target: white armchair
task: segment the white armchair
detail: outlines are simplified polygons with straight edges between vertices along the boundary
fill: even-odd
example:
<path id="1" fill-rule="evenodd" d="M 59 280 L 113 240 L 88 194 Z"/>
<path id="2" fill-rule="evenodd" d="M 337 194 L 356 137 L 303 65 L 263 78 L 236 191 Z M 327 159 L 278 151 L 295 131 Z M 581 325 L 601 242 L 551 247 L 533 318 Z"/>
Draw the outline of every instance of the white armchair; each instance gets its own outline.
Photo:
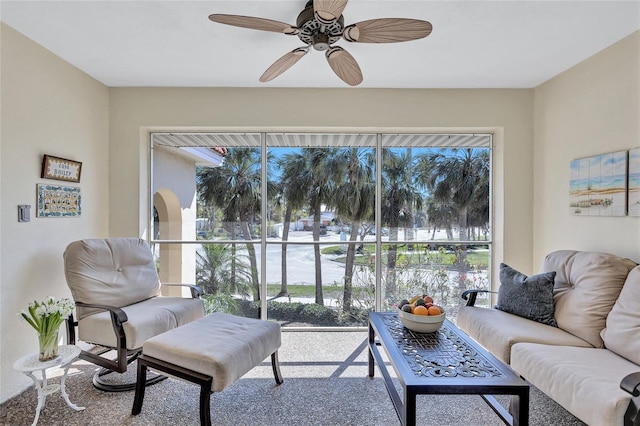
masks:
<path id="1" fill-rule="evenodd" d="M 191 298 L 161 296 L 161 287 L 152 253 L 147 242 L 138 238 L 111 238 L 107 239 L 87 239 L 73 242 L 67 246 L 64 255 L 64 265 L 66 280 L 75 302 L 77 319 L 71 315 L 67 320 L 67 339 L 69 344 L 76 344 L 76 328 L 78 340 L 94 345 L 90 350 L 82 350 L 80 358 L 102 367 L 93 378 L 94 386 L 104 391 L 121 391 L 134 389 L 136 382 L 114 385 L 102 380 L 102 376 L 111 372 L 124 373 L 129 363 L 133 362 L 141 352 L 143 343 L 150 338 L 205 316 L 200 287 L 190 285 Z M 115 360 L 107 357 L 110 351 L 116 351 Z M 159 376 L 149 384 L 156 382 L 165 377 Z"/>

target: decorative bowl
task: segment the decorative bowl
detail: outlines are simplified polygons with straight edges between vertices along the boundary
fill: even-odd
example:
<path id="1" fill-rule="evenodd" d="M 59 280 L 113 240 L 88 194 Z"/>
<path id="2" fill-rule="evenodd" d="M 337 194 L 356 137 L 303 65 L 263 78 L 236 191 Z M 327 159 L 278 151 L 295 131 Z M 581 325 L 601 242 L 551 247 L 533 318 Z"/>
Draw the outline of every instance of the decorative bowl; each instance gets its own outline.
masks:
<path id="1" fill-rule="evenodd" d="M 408 329 L 420 333 L 429 333 L 437 331 L 441 326 L 446 318 L 446 314 L 443 309 L 443 313 L 439 315 L 427 316 L 411 314 L 398 309 L 398 315 L 401 322 Z"/>

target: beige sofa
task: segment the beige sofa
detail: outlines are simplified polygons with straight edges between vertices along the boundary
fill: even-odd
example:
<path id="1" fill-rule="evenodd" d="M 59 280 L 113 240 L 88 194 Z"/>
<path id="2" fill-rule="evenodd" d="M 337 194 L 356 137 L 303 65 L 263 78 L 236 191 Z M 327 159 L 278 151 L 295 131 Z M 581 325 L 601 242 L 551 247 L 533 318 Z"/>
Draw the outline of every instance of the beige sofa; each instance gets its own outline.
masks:
<path id="1" fill-rule="evenodd" d="M 469 301 L 458 312 L 457 325 L 487 349 L 510 366 L 516 372 L 587 424 L 594 426 L 640 426 L 640 388 L 640 267 L 630 260 L 606 253 L 566 250 L 550 253 L 544 260 L 541 273 L 556 272 L 552 293 L 554 313 L 558 328 L 497 309 L 473 306 L 477 295 L 482 291 L 469 290 L 462 296 Z"/>

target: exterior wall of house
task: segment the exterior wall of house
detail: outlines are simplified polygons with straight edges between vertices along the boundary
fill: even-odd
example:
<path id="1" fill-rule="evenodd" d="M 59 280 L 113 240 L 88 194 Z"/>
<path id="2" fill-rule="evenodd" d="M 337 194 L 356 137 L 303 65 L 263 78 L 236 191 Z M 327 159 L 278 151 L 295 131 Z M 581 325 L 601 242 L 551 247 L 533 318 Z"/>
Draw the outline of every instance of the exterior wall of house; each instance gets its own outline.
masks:
<path id="1" fill-rule="evenodd" d="M 640 262 L 640 217 L 614 217 L 574 216 L 569 208 L 569 165 L 571 160 L 640 147 L 640 31 L 624 39 L 541 85 L 535 89 L 534 196 L 533 200 L 534 218 L 533 223 L 534 237 L 533 252 L 534 266 L 539 267 L 546 253 L 559 249 L 593 250 L 610 252 Z"/>
<path id="2" fill-rule="evenodd" d="M 162 220 L 167 218 L 160 217 L 159 228 L 160 232 L 159 239 L 196 240 L 196 166 L 195 162 L 170 153 L 166 149 L 154 148 L 153 175 L 153 193 L 158 194 L 154 198 L 170 192 L 169 196 L 175 197 L 174 214 L 180 220 Z M 164 283 L 195 283 L 195 270 L 196 258 L 195 245 L 186 245 L 166 244 L 159 247 L 160 263 L 160 280 Z M 168 287 L 162 290 L 167 295 L 177 296 L 191 293 L 186 289 L 182 290 L 178 287 Z"/>
<path id="3" fill-rule="evenodd" d="M 14 360 L 38 349 L 37 333 L 17 315 L 30 301 L 41 300 L 50 295 L 57 297 L 70 297 L 63 270 L 62 254 L 67 244 L 74 240 L 109 236 L 109 195 L 108 132 L 109 95 L 106 87 L 0 22 L 0 57 L 2 68 L 0 76 L 1 121 L 0 170 L 0 340 L 0 400 L 5 400 L 32 385 L 32 380 L 12 369 Z M 36 218 L 36 183 L 77 187 L 81 189 L 81 216 L 68 218 Z M 40 178 L 43 153 L 82 162 L 80 183 L 74 183 Z M 17 207 L 20 203 L 31 205 L 31 221 L 18 223 Z"/>

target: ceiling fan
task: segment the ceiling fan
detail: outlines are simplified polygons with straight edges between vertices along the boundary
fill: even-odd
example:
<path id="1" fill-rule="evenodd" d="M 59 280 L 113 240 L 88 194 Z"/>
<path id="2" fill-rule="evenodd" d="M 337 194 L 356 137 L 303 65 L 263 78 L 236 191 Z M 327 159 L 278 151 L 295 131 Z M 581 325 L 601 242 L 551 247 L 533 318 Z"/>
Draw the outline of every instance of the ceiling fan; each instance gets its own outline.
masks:
<path id="1" fill-rule="evenodd" d="M 414 40 L 426 37 L 432 32 L 432 26 L 430 22 L 415 19 L 397 18 L 382 18 L 368 20 L 345 26 L 342 13 L 349 0 L 309 0 L 304 9 L 298 16 L 295 26 L 286 23 L 264 18 L 237 15 L 219 14 L 210 14 L 209 19 L 214 22 L 240 27 L 265 31 L 277 32 L 289 35 L 296 35 L 306 45 L 290 51 L 274 62 L 260 77 L 260 82 L 268 82 L 282 74 L 302 58 L 312 47 L 316 50 L 323 51 L 331 68 L 341 80 L 354 87 L 363 81 L 362 73 L 358 64 L 351 54 L 341 47 L 333 44 L 344 38 L 347 42 L 370 43 L 390 43 Z"/>

